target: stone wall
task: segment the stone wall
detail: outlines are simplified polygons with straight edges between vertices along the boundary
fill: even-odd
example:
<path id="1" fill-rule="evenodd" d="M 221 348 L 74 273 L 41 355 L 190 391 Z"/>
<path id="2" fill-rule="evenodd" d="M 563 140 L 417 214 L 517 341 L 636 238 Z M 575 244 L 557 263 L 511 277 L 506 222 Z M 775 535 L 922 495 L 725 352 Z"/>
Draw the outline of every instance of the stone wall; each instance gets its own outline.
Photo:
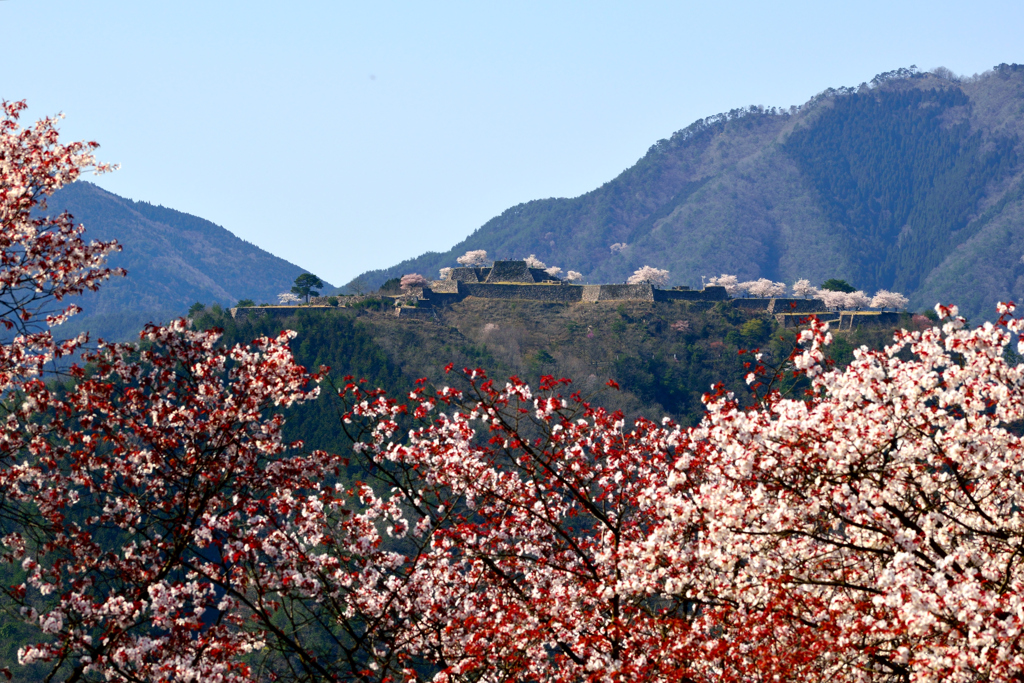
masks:
<path id="1" fill-rule="evenodd" d="M 830 323 L 832 329 L 839 330 L 849 330 L 868 326 L 887 327 L 891 329 L 898 329 L 901 324 L 901 314 L 897 312 L 867 311 L 853 311 L 831 312 L 786 313 L 781 313 L 774 315 L 781 327 L 790 328 L 805 326 L 809 315 L 816 315 L 820 321 Z"/>
<path id="2" fill-rule="evenodd" d="M 899 328 L 901 315 L 897 312 L 859 311 L 855 312 L 845 311 L 840 313 L 838 330 L 851 330 L 855 328 L 868 326 L 887 327 L 894 329 Z"/>
<path id="3" fill-rule="evenodd" d="M 447 279 L 452 281 L 471 282 L 483 282 L 490 270 L 489 268 L 485 269 L 472 267 L 454 267 L 449 273 Z M 487 271 L 486 273 L 481 271 Z"/>
<path id="4" fill-rule="evenodd" d="M 772 300 L 765 298 L 740 298 L 738 299 L 733 299 L 729 302 L 733 307 L 749 311 L 762 311 L 767 312 Z"/>
<path id="5" fill-rule="evenodd" d="M 430 307 L 400 307 L 395 309 L 395 316 L 405 319 L 436 319 L 437 315 L 435 310 Z"/>
<path id="6" fill-rule="evenodd" d="M 598 301 L 632 300 L 647 301 L 653 302 L 655 299 L 654 288 L 649 284 L 610 284 L 606 285 L 599 285 L 599 292 Z"/>
<path id="7" fill-rule="evenodd" d="M 821 300 L 815 299 L 771 298 L 747 298 L 731 299 L 731 306 L 750 311 L 764 311 L 771 315 L 790 313 L 805 314 L 827 312 L 826 308 Z"/>
<path id="8" fill-rule="evenodd" d="M 711 286 L 703 290 L 689 290 L 679 289 L 665 290 L 657 289 L 648 284 L 625 285 L 619 284 L 607 285 L 583 285 L 582 302 L 594 303 L 604 301 L 634 300 L 645 301 L 681 301 L 710 302 L 728 300 L 729 297 L 724 287 Z"/>
<path id="9" fill-rule="evenodd" d="M 819 312 L 820 313 L 809 312 L 806 313 L 779 313 L 774 316 L 782 328 L 793 328 L 806 326 L 809 317 L 814 315 L 822 322 L 829 322 L 835 329 L 839 322 L 839 313 Z"/>
<path id="10" fill-rule="evenodd" d="M 423 293 L 424 299 L 418 305 L 425 306 L 440 307 L 447 306 L 462 300 L 466 295 L 465 290 L 465 286 L 455 282 L 454 284 L 459 285 L 451 292 L 441 292 L 425 289 Z"/>
<path id="11" fill-rule="evenodd" d="M 378 294 L 366 294 L 362 295 L 342 295 L 318 296 L 310 298 L 310 305 L 317 306 L 329 306 L 328 299 L 336 298 L 342 307 L 368 299 L 378 299 L 382 296 Z"/>
<path id="12" fill-rule="evenodd" d="M 774 298 L 768 306 L 767 310 L 769 314 L 792 313 L 818 313 L 825 312 L 827 309 L 824 304 L 825 303 L 819 299 Z"/>
<path id="13" fill-rule="evenodd" d="M 528 300 L 570 303 L 578 302 L 582 300 L 583 287 L 575 285 L 544 285 L 514 284 L 460 283 L 459 291 L 467 296 L 492 299 L 513 300 Z"/>
<path id="14" fill-rule="evenodd" d="M 457 294 L 459 290 L 458 289 L 459 281 L 453 279 L 449 280 L 438 280 L 430 281 L 428 289 L 434 293 L 453 294 Z"/>
<path id="15" fill-rule="evenodd" d="M 545 270 L 536 268 L 528 268 L 534 282 L 548 282 L 557 283 L 562 282 L 562 280 L 545 272 Z"/>
<path id="16" fill-rule="evenodd" d="M 727 300 L 730 298 L 724 287 L 718 286 L 710 286 L 702 290 L 676 289 L 667 290 L 653 289 L 654 301 L 670 301 L 674 300 L 693 301 L 716 301 Z"/>
<path id="17" fill-rule="evenodd" d="M 334 307 L 325 305 L 321 306 L 312 305 L 310 306 L 279 306 L 257 307 L 235 307 L 228 309 L 232 317 L 237 320 L 256 317 L 285 318 L 293 315 L 297 312 L 310 310 L 319 311 L 336 310 L 337 307 Z"/>
<path id="18" fill-rule="evenodd" d="M 533 283 L 536 281 L 533 275 L 527 267 L 525 261 L 495 261 L 494 264 L 486 278 L 486 283 Z"/>

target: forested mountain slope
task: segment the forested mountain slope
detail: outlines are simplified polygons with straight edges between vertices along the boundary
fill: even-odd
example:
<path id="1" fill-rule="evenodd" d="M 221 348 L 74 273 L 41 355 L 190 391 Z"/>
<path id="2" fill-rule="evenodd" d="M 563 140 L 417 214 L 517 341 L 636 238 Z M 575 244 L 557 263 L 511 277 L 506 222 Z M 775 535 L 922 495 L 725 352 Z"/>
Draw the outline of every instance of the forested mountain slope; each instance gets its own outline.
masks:
<path id="1" fill-rule="evenodd" d="M 508 209 L 446 253 L 429 253 L 396 266 L 361 276 L 368 287 L 410 271 L 432 276 L 468 249 L 486 249 L 493 258 L 522 257 L 533 252 L 546 263 L 580 271 L 591 282 L 620 282 L 642 264 L 669 269 L 673 284 L 700 285 L 701 277 L 733 272 L 745 279 L 765 277 L 790 283 L 801 277 L 818 283 L 830 277 L 842 278 L 869 292 L 886 287 L 910 294 L 912 308 L 930 307 L 937 301 L 958 302 L 970 318 L 991 316 L 996 300 L 1024 300 L 1024 65 L 1001 65 L 981 76 L 964 80 L 906 69 L 881 75 L 857 88 L 829 89 L 790 111 L 751 107 L 699 121 L 654 145 L 634 166 L 596 190 L 576 198 L 537 200 Z"/>
<path id="2" fill-rule="evenodd" d="M 125 199 L 86 182 L 77 182 L 59 191 L 48 202 L 49 212 L 70 211 L 78 222 L 86 225 L 86 239 L 118 240 L 124 250 L 110 259 L 110 265 L 126 268 L 128 277 L 111 279 L 98 292 L 87 294 L 81 304 L 85 311 L 59 330 L 66 335 L 82 329 L 90 330 L 94 337 L 121 338 L 134 335 L 145 323 L 183 315 L 195 301 L 233 305 L 241 298 L 250 298 L 258 302 L 276 302 L 276 294 L 289 289 L 302 269 L 261 249 L 207 220 L 160 206 Z"/>

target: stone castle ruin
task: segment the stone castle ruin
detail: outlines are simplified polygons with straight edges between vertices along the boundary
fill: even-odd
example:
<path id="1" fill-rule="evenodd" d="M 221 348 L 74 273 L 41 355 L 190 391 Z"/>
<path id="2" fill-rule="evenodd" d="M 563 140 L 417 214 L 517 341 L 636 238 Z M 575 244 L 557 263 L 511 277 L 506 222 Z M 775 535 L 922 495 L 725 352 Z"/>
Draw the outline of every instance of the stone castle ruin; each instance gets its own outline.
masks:
<path id="1" fill-rule="evenodd" d="M 723 286 L 706 286 L 701 291 L 682 287 L 662 289 L 649 284 L 576 285 L 549 274 L 541 269 L 528 267 L 527 262 L 522 260 L 494 261 L 492 267 L 459 267 L 447 269 L 445 277 L 395 297 L 395 314 L 401 318 L 434 319 L 445 307 L 470 297 L 511 301 L 542 301 L 571 304 L 616 301 L 641 301 L 645 302 L 686 301 L 709 308 L 720 302 L 753 312 L 762 312 L 774 316 L 783 327 L 795 327 L 811 313 L 828 320 L 841 330 L 865 325 L 898 325 L 899 313 L 873 311 L 861 312 L 829 312 L 821 300 L 794 298 L 732 298 Z M 245 317 L 249 315 L 290 314 L 295 307 L 231 308 L 232 317 Z M 328 297 L 315 297 L 310 304 L 326 306 Z"/>

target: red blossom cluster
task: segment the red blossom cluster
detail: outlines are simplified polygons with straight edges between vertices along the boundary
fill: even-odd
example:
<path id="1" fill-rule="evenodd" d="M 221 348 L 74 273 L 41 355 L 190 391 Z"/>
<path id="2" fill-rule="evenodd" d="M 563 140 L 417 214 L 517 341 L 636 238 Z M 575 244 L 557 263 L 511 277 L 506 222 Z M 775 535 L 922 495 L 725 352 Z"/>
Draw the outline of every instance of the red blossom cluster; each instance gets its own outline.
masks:
<path id="1" fill-rule="evenodd" d="M 51 216 L 36 215 L 33 211 L 45 209 L 45 197 L 78 178 L 83 171 L 106 172 L 111 166 L 96 162 L 93 152 L 98 145 L 93 142 L 60 143 L 56 126 L 58 118 L 45 118 L 24 129 L 18 123 L 25 102 L 0 102 L 0 232 L 0 334 L 5 341 L 0 346 L 0 393 L 8 391 L 19 378 L 39 374 L 44 364 L 55 357 L 72 353 L 80 340 L 54 345 L 47 328 L 61 323 L 80 310 L 76 305 L 59 305 L 65 297 L 96 289 L 103 280 L 124 271 L 104 267 L 105 256 L 121 248 L 114 242 L 84 242 L 81 237 L 84 227 L 75 224 L 68 213 Z"/>

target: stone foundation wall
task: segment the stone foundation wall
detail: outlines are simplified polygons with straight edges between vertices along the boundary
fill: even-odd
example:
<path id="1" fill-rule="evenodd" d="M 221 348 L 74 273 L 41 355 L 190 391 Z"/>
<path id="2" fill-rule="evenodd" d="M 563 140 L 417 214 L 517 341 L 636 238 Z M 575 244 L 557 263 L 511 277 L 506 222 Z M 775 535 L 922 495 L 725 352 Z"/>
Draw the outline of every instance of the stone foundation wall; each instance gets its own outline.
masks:
<path id="1" fill-rule="evenodd" d="M 447 279 L 451 281 L 474 282 L 481 282 L 486 278 L 486 274 L 481 273 L 482 268 L 468 267 L 454 267 L 450 272 Z"/>
<path id="2" fill-rule="evenodd" d="M 495 261 L 490 271 L 486 277 L 486 282 L 491 283 L 500 283 L 504 282 L 513 283 L 534 283 L 535 279 L 524 261 Z"/>
<path id="3" fill-rule="evenodd" d="M 470 283 L 461 283 L 458 290 L 468 296 L 491 299 L 514 300 L 528 300 L 570 303 L 582 301 L 583 287 L 575 285 L 533 285 Z"/>
<path id="4" fill-rule="evenodd" d="M 702 290 L 676 289 L 669 290 L 653 289 L 654 301 L 668 301 L 672 300 L 695 301 L 715 301 L 728 300 L 729 296 L 724 287 L 716 286 L 710 286 Z"/>
<path id="5" fill-rule="evenodd" d="M 820 321 L 830 323 L 832 329 L 844 331 L 867 326 L 888 327 L 892 329 L 900 328 L 901 321 L 901 314 L 897 312 L 867 311 L 812 312 L 802 313 L 780 313 L 775 315 L 776 319 L 783 328 L 792 328 L 806 326 L 807 318 L 811 315 L 816 315 Z"/>
<path id="6" fill-rule="evenodd" d="M 434 293 L 453 294 L 458 294 L 458 289 L 459 281 L 455 280 L 435 280 L 429 282 L 429 290 Z"/>
<path id="7" fill-rule="evenodd" d="M 419 302 L 419 306 L 440 307 L 448 306 L 465 298 L 466 293 L 457 287 L 455 292 L 440 292 L 428 290 L 424 290 L 424 299 Z"/>
<path id="8" fill-rule="evenodd" d="M 826 312 L 786 313 L 779 313 L 774 316 L 782 328 L 795 328 L 807 325 L 807 320 L 811 315 L 815 315 L 822 322 L 829 322 L 833 329 L 837 328 L 839 321 L 839 314 Z"/>
<path id="9" fill-rule="evenodd" d="M 636 284 L 632 285 L 628 284 L 599 285 L 599 301 L 629 300 L 650 301 L 655 301 L 654 288 L 649 284 Z"/>
<path id="10" fill-rule="evenodd" d="M 648 284 L 630 285 L 583 285 L 582 302 L 593 303 L 600 301 L 635 300 L 646 301 L 676 301 L 709 302 L 728 300 L 729 297 L 724 287 L 711 286 L 703 290 L 665 290 L 657 289 Z"/>
<path id="11" fill-rule="evenodd" d="M 827 311 L 823 301 L 819 299 L 776 298 L 771 300 L 767 310 L 769 314 L 792 313 L 818 313 Z"/>
<path id="12" fill-rule="evenodd" d="M 437 316 L 435 310 L 430 307 L 399 307 L 395 309 L 395 316 L 405 319 L 435 319 Z"/>
<path id="13" fill-rule="evenodd" d="M 729 302 L 733 307 L 750 311 L 763 311 L 767 312 L 770 304 L 772 303 L 772 299 L 762 298 L 740 298 L 738 299 L 733 299 Z"/>
<path id="14" fill-rule="evenodd" d="M 382 297 L 378 294 L 369 294 L 367 295 L 344 295 L 318 296 L 310 298 L 310 304 L 314 306 L 329 306 L 328 299 L 332 298 L 336 298 L 342 307 L 370 298 L 377 299 Z"/>
<path id="15" fill-rule="evenodd" d="M 896 330 L 900 325 L 900 314 L 896 312 L 851 312 L 845 311 L 840 313 L 838 330 L 851 330 L 855 328 L 868 326 L 889 327 Z"/>
<path id="16" fill-rule="evenodd" d="M 285 318 L 291 316 L 300 311 L 321 311 L 334 310 L 338 308 L 326 305 L 319 306 L 315 305 L 309 306 L 282 306 L 260 307 L 235 307 L 228 309 L 232 317 L 237 320 L 258 317 Z"/>

